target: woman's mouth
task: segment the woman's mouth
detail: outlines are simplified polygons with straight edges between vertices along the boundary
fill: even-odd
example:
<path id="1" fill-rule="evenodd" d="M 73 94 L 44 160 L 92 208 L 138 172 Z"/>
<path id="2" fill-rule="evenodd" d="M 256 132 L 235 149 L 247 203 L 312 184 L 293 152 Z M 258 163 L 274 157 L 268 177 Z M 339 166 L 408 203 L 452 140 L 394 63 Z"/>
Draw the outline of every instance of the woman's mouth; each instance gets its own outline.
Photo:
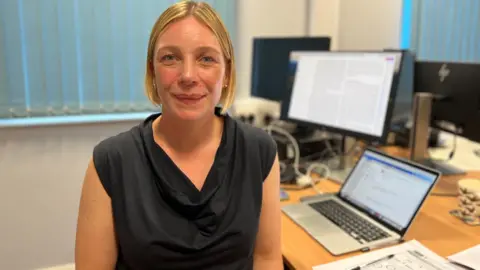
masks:
<path id="1" fill-rule="evenodd" d="M 182 103 L 186 105 L 194 105 L 198 103 L 206 97 L 206 95 L 174 95 L 175 98 Z"/>

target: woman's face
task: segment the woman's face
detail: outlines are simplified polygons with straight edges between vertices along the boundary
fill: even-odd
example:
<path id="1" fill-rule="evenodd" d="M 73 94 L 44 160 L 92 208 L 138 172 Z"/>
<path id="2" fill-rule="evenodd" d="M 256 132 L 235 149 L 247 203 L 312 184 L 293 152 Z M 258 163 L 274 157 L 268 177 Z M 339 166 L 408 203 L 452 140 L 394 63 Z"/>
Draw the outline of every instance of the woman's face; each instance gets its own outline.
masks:
<path id="1" fill-rule="evenodd" d="M 226 65 L 219 42 L 211 30 L 192 17 L 187 17 L 168 26 L 158 39 L 155 47 L 154 64 L 155 83 L 157 87 L 157 91 L 162 103 L 162 111 L 183 120 L 195 120 L 212 113 L 220 99 L 223 85 L 228 84 L 225 79 Z"/>

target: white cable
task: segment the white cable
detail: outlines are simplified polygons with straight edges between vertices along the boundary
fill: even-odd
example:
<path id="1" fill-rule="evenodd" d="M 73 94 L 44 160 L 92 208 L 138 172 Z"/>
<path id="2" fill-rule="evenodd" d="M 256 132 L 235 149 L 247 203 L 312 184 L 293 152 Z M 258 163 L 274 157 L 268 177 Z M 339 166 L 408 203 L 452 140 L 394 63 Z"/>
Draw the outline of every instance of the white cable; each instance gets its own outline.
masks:
<path id="1" fill-rule="evenodd" d="M 279 127 L 275 126 L 271 124 L 267 127 L 267 131 L 271 136 L 271 132 L 274 131 L 281 134 L 288 138 L 291 142 L 294 149 L 294 162 L 293 166 L 295 171 L 298 176 L 300 176 L 304 175 L 299 170 L 299 164 L 300 152 L 298 144 L 295 138 L 287 131 Z"/>
<path id="2" fill-rule="evenodd" d="M 307 168 L 306 176 L 310 178 L 310 183 L 312 187 L 316 192 L 320 194 L 324 192 L 321 191 L 316 187 L 315 182 L 312 176 L 312 171 L 313 173 L 314 168 L 318 167 L 324 170 L 324 174 L 322 177 L 326 179 L 330 176 L 330 171 L 328 167 L 324 164 L 316 162 L 309 165 L 308 170 Z"/>
<path id="3" fill-rule="evenodd" d="M 311 185 L 314 190 L 319 194 L 323 193 L 316 187 L 315 182 L 311 175 L 313 171 L 316 167 L 322 168 L 325 172 L 322 178 L 328 178 L 330 174 L 329 168 L 324 164 L 316 162 L 309 165 L 307 169 L 306 174 L 304 174 L 299 171 L 300 164 L 300 152 L 298 143 L 296 139 L 287 131 L 279 127 L 274 125 L 275 121 L 266 127 L 267 132 L 271 135 L 272 131 L 274 131 L 288 138 L 291 142 L 294 149 L 294 158 L 293 167 L 296 174 L 299 177 L 297 181 L 301 185 Z"/>

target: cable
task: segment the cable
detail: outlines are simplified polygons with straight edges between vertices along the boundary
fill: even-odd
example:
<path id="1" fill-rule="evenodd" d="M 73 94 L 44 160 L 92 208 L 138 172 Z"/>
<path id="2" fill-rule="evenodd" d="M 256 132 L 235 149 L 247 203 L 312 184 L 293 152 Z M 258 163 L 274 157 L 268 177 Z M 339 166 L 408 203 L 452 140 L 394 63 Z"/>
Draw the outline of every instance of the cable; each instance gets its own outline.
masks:
<path id="1" fill-rule="evenodd" d="M 311 176 L 312 171 L 313 173 L 314 168 L 319 167 L 325 171 L 324 175 L 324 179 L 330 175 L 330 171 L 328 167 L 321 163 L 315 162 L 310 164 L 307 169 L 306 174 L 304 174 L 299 170 L 300 166 L 300 151 L 298 143 L 296 139 L 287 131 L 275 125 L 274 124 L 279 121 L 275 121 L 266 127 L 266 131 L 272 136 L 272 131 L 276 132 L 286 137 L 291 143 L 294 149 L 294 155 L 293 168 L 295 172 L 298 177 L 297 183 L 300 183 L 300 185 L 311 185 L 314 190 L 318 193 L 323 193 L 315 187 L 315 182 Z"/>
<path id="2" fill-rule="evenodd" d="M 323 178 L 328 178 L 330 175 L 330 171 L 328 167 L 324 164 L 315 162 L 309 165 L 306 173 L 306 177 L 309 177 L 311 181 L 310 182 L 310 183 L 312 187 L 317 193 L 322 194 L 323 192 L 316 188 L 315 182 L 312 176 L 311 176 L 313 172 L 314 168 L 318 167 L 319 168 L 323 169 L 325 173 L 324 172 Z"/>
<path id="3" fill-rule="evenodd" d="M 448 160 L 451 160 L 455 154 L 456 153 L 457 145 L 458 130 L 456 129 L 455 128 L 454 139 L 454 143 L 453 148 L 449 155 Z"/>
<path id="4" fill-rule="evenodd" d="M 447 157 L 448 158 L 442 159 L 433 159 L 433 161 L 437 161 L 446 162 L 450 161 L 454 156 L 456 152 L 457 146 L 457 139 L 459 131 L 459 128 L 455 127 L 453 131 L 452 132 L 454 137 L 453 138 L 453 147 L 451 151 Z"/>
<path id="5" fill-rule="evenodd" d="M 294 149 L 294 162 L 293 166 L 296 173 L 299 176 L 303 175 L 299 170 L 299 162 L 300 152 L 299 147 L 297 142 L 290 133 L 281 128 L 271 125 L 267 126 L 267 131 L 271 136 L 271 132 L 274 131 L 286 137 L 290 140 Z"/>

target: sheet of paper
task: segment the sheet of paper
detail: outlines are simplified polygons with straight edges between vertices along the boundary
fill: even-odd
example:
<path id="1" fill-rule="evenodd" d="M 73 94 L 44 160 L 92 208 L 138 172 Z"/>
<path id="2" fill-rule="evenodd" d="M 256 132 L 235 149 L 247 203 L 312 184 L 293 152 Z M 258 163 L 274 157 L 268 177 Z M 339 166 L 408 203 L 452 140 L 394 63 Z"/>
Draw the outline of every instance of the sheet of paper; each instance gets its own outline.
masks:
<path id="1" fill-rule="evenodd" d="M 469 267 L 473 269 L 480 269 L 480 245 L 478 245 L 468 249 L 450 256 L 448 258 L 450 261 Z"/>
<path id="2" fill-rule="evenodd" d="M 358 266 L 362 266 L 380 259 L 384 258 L 389 255 L 394 255 L 393 257 L 385 260 L 381 260 L 376 263 L 360 268 L 363 269 L 385 269 L 408 270 L 416 269 L 435 270 L 457 270 L 461 268 L 455 266 L 450 263 L 446 259 L 439 256 L 415 240 L 411 240 L 402 244 L 369 252 L 364 254 L 338 261 L 313 267 L 313 270 L 350 270 Z"/>

